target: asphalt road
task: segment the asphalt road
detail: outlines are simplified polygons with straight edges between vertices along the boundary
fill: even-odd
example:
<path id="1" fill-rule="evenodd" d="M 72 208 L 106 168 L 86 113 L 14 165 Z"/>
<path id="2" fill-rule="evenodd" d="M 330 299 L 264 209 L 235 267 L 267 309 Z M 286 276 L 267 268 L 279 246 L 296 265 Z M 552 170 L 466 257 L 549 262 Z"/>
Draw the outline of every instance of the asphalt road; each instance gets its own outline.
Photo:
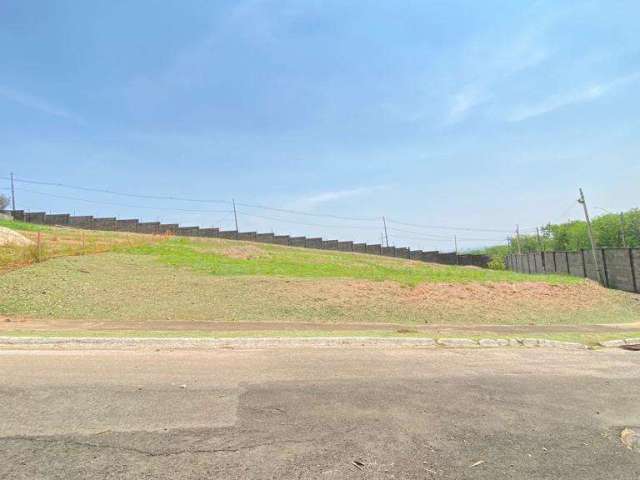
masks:
<path id="1" fill-rule="evenodd" d="M 625 427 L 640 427 L 640 352 L 612 351 L 566 351 L 518 348 L 491 350 L 313 348 L 302 350 L 138 350 L 132 351 L 0 350 L 0 479 L 185 479 L 280 478 L 339 479 L 346 478 L 493 479 L 640 479 L 640 451 L 624 447 L 619 435 Z"/>

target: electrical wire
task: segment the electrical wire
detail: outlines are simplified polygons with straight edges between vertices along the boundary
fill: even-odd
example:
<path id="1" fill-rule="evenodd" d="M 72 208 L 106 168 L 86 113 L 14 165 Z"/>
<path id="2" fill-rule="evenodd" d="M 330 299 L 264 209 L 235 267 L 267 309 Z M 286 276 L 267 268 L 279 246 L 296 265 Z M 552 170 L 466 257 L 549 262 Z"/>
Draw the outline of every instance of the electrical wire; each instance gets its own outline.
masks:
<path id="1" fill-rule="evenodd" d="M 165 211 L 169 211 L 193 213 L 233 213 L 233 211 L 221 210 L 209 210 L 189 209 L 157 207 L 134 205 L 99 201 L 75 197 L 66 196 L 36 191 L 28 189 L 22 189 L 23 192 L 50 197 L 96 204 L 121 207 L 147 209 Z"/>

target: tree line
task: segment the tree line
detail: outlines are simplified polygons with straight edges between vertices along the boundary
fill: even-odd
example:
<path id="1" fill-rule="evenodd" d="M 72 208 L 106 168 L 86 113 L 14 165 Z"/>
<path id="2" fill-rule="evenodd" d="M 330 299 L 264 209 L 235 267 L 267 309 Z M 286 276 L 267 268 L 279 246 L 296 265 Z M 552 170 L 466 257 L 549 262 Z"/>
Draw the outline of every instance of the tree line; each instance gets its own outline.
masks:
<path id="1" fill-rule="evenodd" d="M 497 265 L 509 254 L 545 251 L 574 251 L 591 248 L 586 221 L 576 220 L 558 224 L 549 224 L 539 228 L 537 233 L 529 234 L 520 234 L 518 239 L 515 235 L 509 239 L 508 245 L 497 246 L 484 248 L 476 252 L 487 254 L 492 256 Z M 640 247 L 640 209 L 635 208 L 621 213 L 607 213 L 593 218 L 591 222 L 595 240 L 597 247 Z"/>

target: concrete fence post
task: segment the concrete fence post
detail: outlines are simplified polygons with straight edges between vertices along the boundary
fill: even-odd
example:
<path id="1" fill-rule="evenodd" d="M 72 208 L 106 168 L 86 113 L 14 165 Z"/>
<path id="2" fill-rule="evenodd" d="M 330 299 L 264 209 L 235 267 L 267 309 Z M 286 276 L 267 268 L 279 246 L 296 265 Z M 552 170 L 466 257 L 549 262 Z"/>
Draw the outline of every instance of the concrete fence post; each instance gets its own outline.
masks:
<path id="1" fill-rule="evenodd" d="M 633 254 L 633 249 L 629 247 L 628 251 L 629 259 L 633 289 L 634 293 L 639 293 L 638 290 L 638 286 L 635 269 Z"/>
<path id="2" fill-rule="evenodd" d="M 603 282 L 604 280 L 604 284 L 608 289 L 609 285 L 609 278 L 607 264 L 605 249 L 601 248 L 600 250 L 601 252 L 603 268 L 604 277 Z"/>
<path id="3" fill-rule="evenodd" d="M 587 276 L 586 264 L 585 257 L 585 253 L 584 249 L 581 249 L 581 257 L 583 269 L 583 274 L 586 279 Z"/>

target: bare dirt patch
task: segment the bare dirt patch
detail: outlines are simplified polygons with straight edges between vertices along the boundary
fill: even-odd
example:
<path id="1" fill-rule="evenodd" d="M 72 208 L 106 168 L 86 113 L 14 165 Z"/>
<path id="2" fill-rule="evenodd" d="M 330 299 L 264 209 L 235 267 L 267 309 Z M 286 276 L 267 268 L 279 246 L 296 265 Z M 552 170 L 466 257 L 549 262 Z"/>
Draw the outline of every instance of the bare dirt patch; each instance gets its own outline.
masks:
<path id="1" fill-rule="evenodd" d="M 32 241 L 23 235 L 13 230 L 4 227 L 0 227 L 0 246 L 5 246 L 9 245 L 18 246 L 28 246 L 33 244 L 33 241 Z"/>

